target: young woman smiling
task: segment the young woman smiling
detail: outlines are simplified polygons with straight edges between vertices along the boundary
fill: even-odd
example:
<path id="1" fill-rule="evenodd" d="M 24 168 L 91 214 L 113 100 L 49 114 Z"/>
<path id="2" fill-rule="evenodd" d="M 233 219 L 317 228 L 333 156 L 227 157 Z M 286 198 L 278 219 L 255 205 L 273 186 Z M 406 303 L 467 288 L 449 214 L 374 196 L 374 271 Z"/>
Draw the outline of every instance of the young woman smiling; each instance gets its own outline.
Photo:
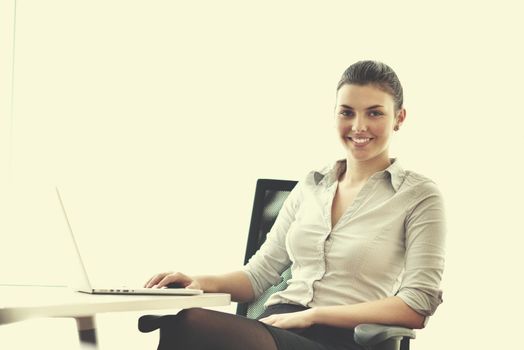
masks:
<path id="1" fill-rule="evenodd" d="M 311 171 L 298 183 L 285 202 L 264 244 L 243 269 L 223 275 L 189 277 L 181 273 L 166 272 L 155 275 L 146 283 L 146 287 L 161 288 L 171 283 L 178 283 L 185 287 L 202 289 L 207 292 L 229 292 L 234 301 L 244 302 L 253 300 L 278 281 L 283 270 L 291 264 L 292 276 L 286 289 L 271 296 L 266 303 L 266 310 L 259 320 L 252 320 L 238 316 L 199 308 L 183 310 L 173 319 L 172 332 L 165 336 L 158 349 L 209 349 L 322 350 L 363 349 L 353 341 L 353 328 L 360 323 L 376 323 L 421 329 L 442 301 L 439 285 L 443 273 L 445 225 L 442 196 L 433 181 L 413 171 L 404 170 L 396 159 L 389 157 L 390 140 L 406 119 L 401 85 L 394 71 L 387 65 L 374 61 L 361 61 L 352 65 L 344 72 L 338 85 L 335 112 L 337 134 L 346 152 L 346 157 L 322 169 Z"/>

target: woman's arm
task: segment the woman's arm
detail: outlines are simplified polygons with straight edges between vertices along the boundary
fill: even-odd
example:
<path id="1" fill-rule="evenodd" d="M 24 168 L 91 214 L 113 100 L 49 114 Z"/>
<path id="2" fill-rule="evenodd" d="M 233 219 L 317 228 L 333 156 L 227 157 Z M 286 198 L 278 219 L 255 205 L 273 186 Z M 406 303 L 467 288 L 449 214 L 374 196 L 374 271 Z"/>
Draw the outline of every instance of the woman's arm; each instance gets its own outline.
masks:
<path id="1" fill-rule="evenodd" d="M 216 293 L 227 293 L 231 294 L 231 299 L 236 302 L 247 302 L 254 299 L 254 292 L 250 281 L 245 272 L 241 271 L 234 272 L 218 275 L 210 275 L 196 276 L 192 277 L 179 272 L 166 272 L 155 275 L 143 286 L 146 288 L 164 288 L 171 284 L 175 284 L 182 288 L 200 289 L 205 292 Z"/>
<path id="2" fill-rule="evenodd" d="M 311 308 L 312 318 L 314 324 L 322 324 L 340 327 L 353 328 L 360 324 L 367 323 L 373 323 L 387 325 L 401 326 L 414 329 L 420 329 L 424 327 L 425 316 L 418 313 L 411 308 L 399 297 L 394 296 L 379 300 L 351 305 L 333 306 Z"/>
<path id="3" fill-rule="evenodd" d="M 302 328 L 309 327 L 315 324 L 320 324 L 344 328 L 355 328 L 358 324 L 371 323 L 399 326 L 416 329 L 423 328 L 425 317 L 412 309 L 399 297 L 394 296 L 375 301 L 349 305 L 315 307 L 301 312 L 273 315 L 259 321 L 281 328 Z"/>
<path id="4" fill-rule="evenodd" d="M 237 302 L 248 302 L 254 299 L 254 292 L 250 281 L 245 272 L 241 271 L 237 271 L 219 275 L 212 275 L 198 276 L 192 277 L 200 284 L 202 291 L 214 293 L 230 293 L 232 301 Z"/>

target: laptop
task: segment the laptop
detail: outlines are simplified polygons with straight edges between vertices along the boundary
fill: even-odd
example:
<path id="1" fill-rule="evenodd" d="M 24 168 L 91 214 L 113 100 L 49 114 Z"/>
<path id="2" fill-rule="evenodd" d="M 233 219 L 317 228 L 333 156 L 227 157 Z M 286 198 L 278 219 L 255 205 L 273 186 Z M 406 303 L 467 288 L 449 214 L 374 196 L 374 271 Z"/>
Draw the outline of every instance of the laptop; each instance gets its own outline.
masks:
<path id="1" fill-rule="evenodd" d="M 76 282 L 75 280 L 71 286 L 74 290 L 81 292 L 92 294 L 116 294 L 149 295 L 198 295 L 203 294 L 203 291 L 199 289 L 177 288 L 134 288 L 124 287 L 102 288 L 95 288 L 91 285 L 86 268 L 83 262 L 77 242 L 74 235 L 70 221 L 67 215 L 66 210 L 59 190 L 57 186 L 56 191 L 72 241 L 75 248 L 76 266 L 77 271 L 75 272 Z"/>

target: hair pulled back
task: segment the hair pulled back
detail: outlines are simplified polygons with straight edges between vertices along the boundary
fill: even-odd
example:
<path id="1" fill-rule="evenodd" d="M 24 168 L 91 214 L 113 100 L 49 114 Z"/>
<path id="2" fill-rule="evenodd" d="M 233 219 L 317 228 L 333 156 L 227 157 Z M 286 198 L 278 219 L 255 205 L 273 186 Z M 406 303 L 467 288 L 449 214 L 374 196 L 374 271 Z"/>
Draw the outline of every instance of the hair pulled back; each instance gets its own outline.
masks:
<path id="1" fill-rule="evenodd" d="M 396 74 L 391 67 L 381 62 L 369 60 L 363 60 L 355 63 L 348 67 L 344 72 L 337 86 L 337 91 L 344 85 L 348 84 L 361 85 L 373 85 L 390 94 L 392 97 L 395 104 L 395 110 L 400 110 L 403 106 L 403 90 L 400 82 Z"/>

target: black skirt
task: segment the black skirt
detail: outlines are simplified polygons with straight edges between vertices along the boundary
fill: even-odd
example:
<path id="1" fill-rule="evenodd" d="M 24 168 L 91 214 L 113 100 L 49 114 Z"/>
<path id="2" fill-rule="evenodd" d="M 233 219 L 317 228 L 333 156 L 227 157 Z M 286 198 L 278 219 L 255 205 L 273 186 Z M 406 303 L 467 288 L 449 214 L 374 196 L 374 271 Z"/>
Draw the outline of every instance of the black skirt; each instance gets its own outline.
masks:
<path id="1" fill-rule="evenodd" d="M 351 329 L 322 325 L 314 325 L 310 327 L 302 329 L 284 329 L 264 324 L 273 337 L 279 350 L 364 350 L 363 347 L 355 343 L 353 336 L 353 330 Z M 268 307 L 265 311 L 258 319 L 266 317 L 275 314 L 288 313 L 306 310 L 309 308 L 301 305 L 289 304 L 276 304 Z"/>

